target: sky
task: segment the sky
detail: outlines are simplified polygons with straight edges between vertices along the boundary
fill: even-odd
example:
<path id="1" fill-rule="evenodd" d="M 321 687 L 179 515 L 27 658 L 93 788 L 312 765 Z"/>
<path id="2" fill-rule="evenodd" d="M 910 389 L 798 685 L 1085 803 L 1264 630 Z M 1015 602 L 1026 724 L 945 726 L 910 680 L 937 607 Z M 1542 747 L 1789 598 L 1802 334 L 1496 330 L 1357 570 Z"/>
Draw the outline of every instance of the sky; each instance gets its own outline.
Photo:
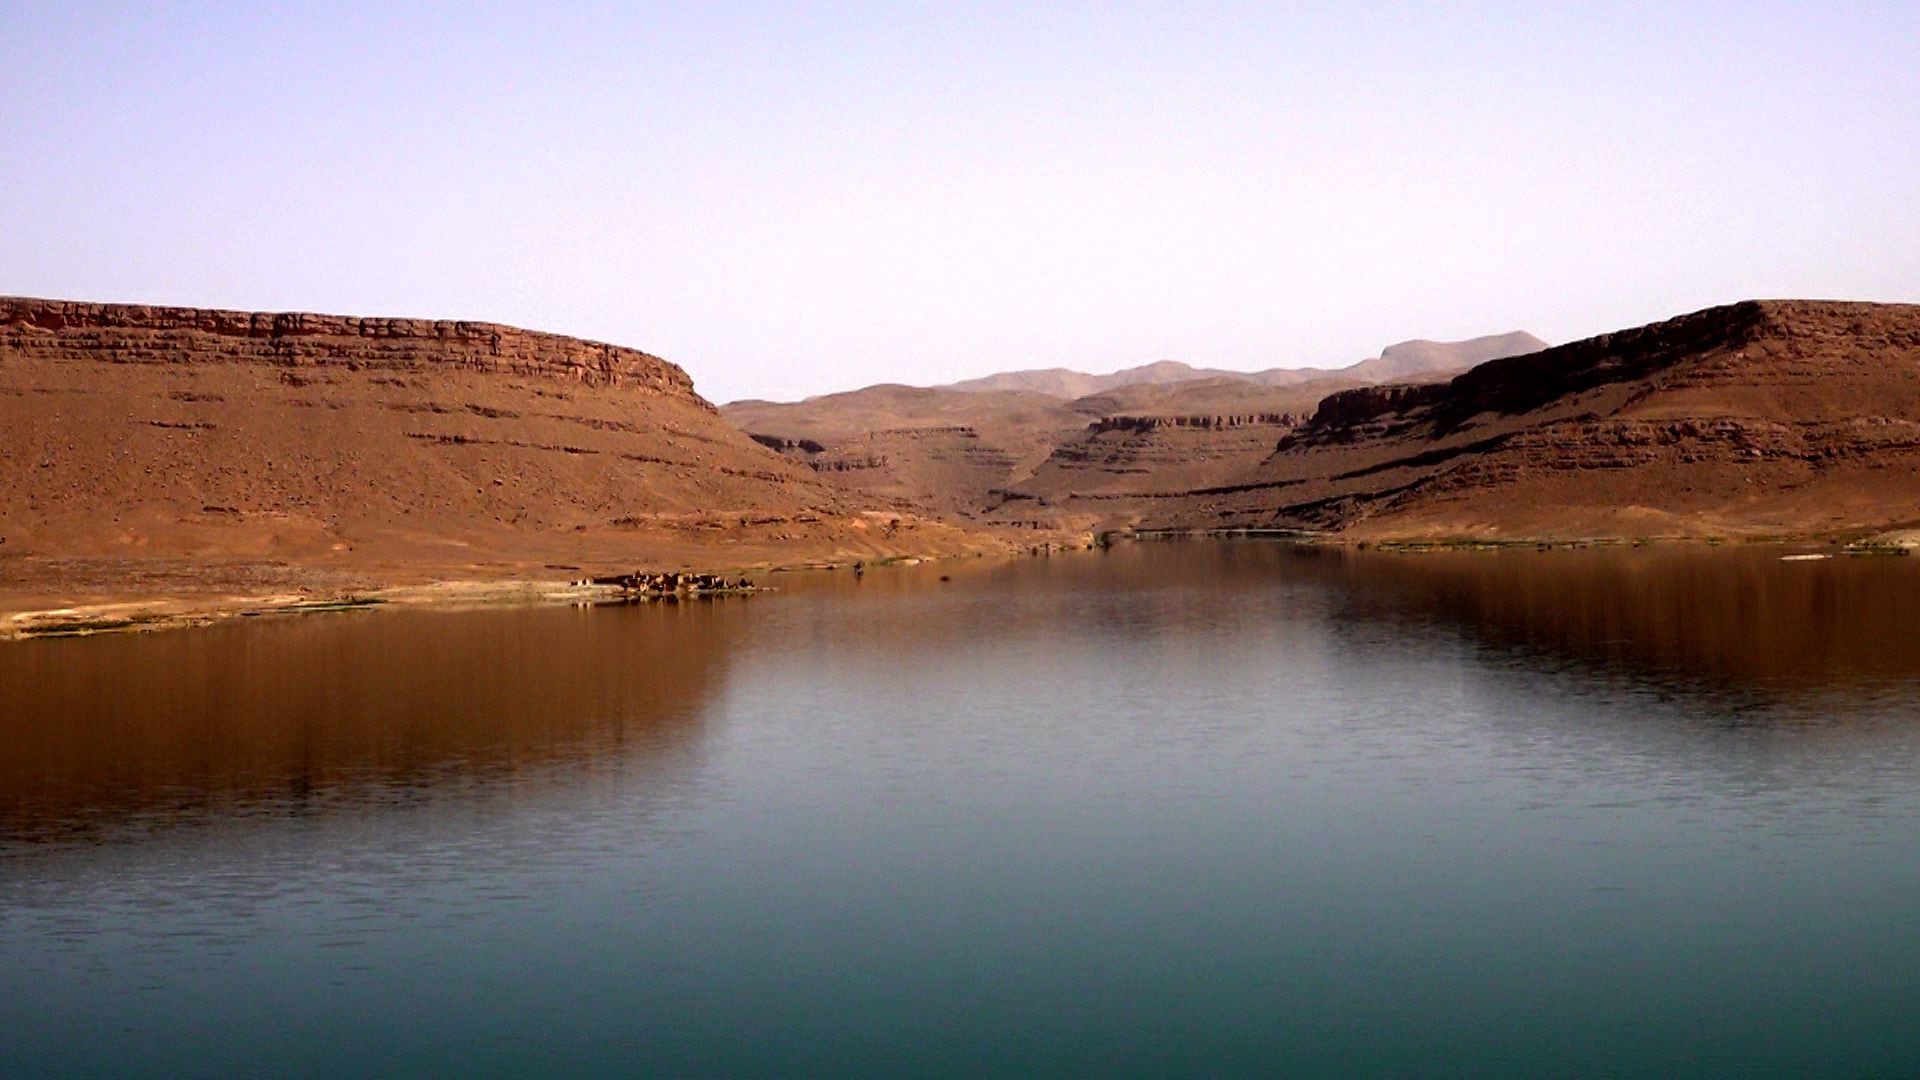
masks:
<path id="1" fill-rule="evenodd" d="M 1448 340 L 1524 328 L 1557 343 L 1752 296 L 1920 301 L 1920 2 L 1851 3 L 799 4 L 97 5 L 0 0 L 0 294 L 241 308 L 489 320 L 636 346 L 682 364 L 709 399 L 796 397 L 885 381 L 926 384 L 1039 365 L 1105 371 L 1166 358 L 1227 368 L 1349 364 L 1409 337 Z"/>

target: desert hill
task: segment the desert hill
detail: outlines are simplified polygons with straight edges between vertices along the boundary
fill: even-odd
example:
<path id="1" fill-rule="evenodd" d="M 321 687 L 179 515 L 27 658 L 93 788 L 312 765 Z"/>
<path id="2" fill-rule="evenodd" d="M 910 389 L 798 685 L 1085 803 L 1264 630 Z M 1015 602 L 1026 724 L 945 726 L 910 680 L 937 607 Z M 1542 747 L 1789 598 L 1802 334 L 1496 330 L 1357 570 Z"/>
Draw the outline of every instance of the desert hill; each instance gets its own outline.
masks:
<path id="1" fill-rule="evenodd" d="M 1163 360 L 1102 375 L 1086 373 L 1064 368 L 1033 369 L 1004 372 L 942 385 L 941 389 L 970 392 L 988 392 L 1005 391 L 1042 394 L 1051 397 L 1070 400 L 1122 387 L 1143 384 L 1168 384 L 1235 374 L 1229 372 L 1198 368 L 1179 361 Z"/>
<path id="2" fill-rule="evenodd" d="M 1920 306 L 1816 301 L 1754 301 L 1719 307 L 1530 354 L 1489 361 L 1444 383 L 1351 388 L 1331 395 L 1265 459 L 1232 482 L 1183 490 L 1172 483 L 1131 501 L 1064 494 L 1048 501 L 1049 512 L 1178 527 L 1267 526 L 1337 530 L 1353 536 L 1554 536 L 1735 535 L 1877 531 L 1920 523 Z M 1003 513 L 1032 517 L 1033 507 L 1008 505 Z"/>
<path id="3" fill-rule="evenodd" d="M 1068 404 L 1078 414 L 1102 419 L 1129 416 L 1169 418 L 1234 413 L 1283 412 L 1310 414 L 1320 399 L 1338 390 L 1369 384 L 1347 378 L 1326 378 L 1298 384 L 1278 385 L 1250 384 L 1244 379 L 1216 377 L 1166 384 L 1134 384 L 1090 395 Z"/>
<path id="4" fill-rule="evenodd" d="M 1439 342 L 1419 339 L 1388 346 L 1380 355 L 1343 368 L 1281 367 L 1252 371 L 1192 367 L 1182 362 L 1169 360 L 1098 375 L 1057 368 L 1005 372 L 945 385 L 945 389 L 972 391 L 1021 391 L 1072 400 L 1131 386 L 1176 384 L 1197 380 L 1236 380 L 1263 386 L 1293 386 L 1337 377 L 1358 382 L 1418 381 L 1426 377 L 1456 372 L 1493 358 L 1537 351 L 1547 344 L 1524 330 L 1454 342 Z"/>
<path id="5" fill-rule="evenodd" d="M 1487 336 L 1456 342 L 1441 342 L 1419 339 L 1398 343 L 1383 350 L 1381 355 L 1329 374 L 1371 383 L 1431 381 L 1494 359 L 1537 352 L 1548 348 L 1548 343 L 1527 332 L 1517 331 L 1506 334 Z"/>
<path id="6" fill-rule="evenodd" d="M 1058 369 L 1007 373 L 940 387 L 881 385 L 788 403 L 747 400 L 724 405 L 722 415 L 764 444 L 808 465 L 845 488 L 907 508 L 964 516 L 976 516 L 1005 502 L 1080 489 L 1113 492 L 1174 483 L 1200 486 L 1225 482 L 1265 457 L 1282 431 L 1301 421 L 1327 393 L 1393 375 L 1414 380 L 1451 373 L 1486 358 L 1540 346 L 1537 338 L 1519 332 L 1450 343 L 1407 341 L 1337 373 L 1299 368 L 1246 373 L 1201 369 L 1170 360 L 1100 376 Z"/>
<path id="7" fill-rule="evenodd" d="M 640 351 L 486 323 L 242 312 L 5 298 L 0 307 L 0 594 L 122 592 L 128 576 L 161 575 L 186 588 L 195 574 L 231 569 L 229 585 L 302 579 L 302 571 L 332 569 L 349 576 L 595 564 L 726 567 L 772 558 L 911 547 L 894 518 L 754 441 L 721 419 L 678 366 Z M 927 524 L 927 544 L 961 542 L 953 529 Z"/>
<path id="8" fill-rule="evenodd" d="M 1069 400 L 1033 391 L 883 386 L 791 404 L 744 401 L 716 411 L 679 367 L 641 351 L 485 323 L 262 313 L 0 298 L 0 609 L 28 596 L 72 601 L 126 593 L 321 588 L 638 567 L 719 569 L 826 558 L 1007 549 L 992 527 L 1305 528 L 1356 537 L 1563 537 L 1871 533 L 1920 527 L 1920 306 L 1817 301 L 1749 301 L 1478 365 L 1445 381 L 1370 383 L 1351 375 L 1269 386 L 1232 376 L 1133 382 Z M 1456 348 L 1412 343 L 1384 351 L 1370 371 L 1414 369 L 1417 379 Z"/>
<path id="9" fill-rule="evenodd" d="M 1051 451 L 1056 443 L 1086 426 L 1089 417 L 1056 398 L 1025 391 L 962 392 L 946 389 L 885 384 L 793 403 L 736 401 L 721 409 L 725 418 L 768 447 L 781 451 L 836 485 L 892 504 L 964 516 L 985 507 L 990 491 L 1032 471 Z"/>
<path id="10" fill-rule="evenodd" d="M 1251 386 L 1237 379 L 1204 380 L 1163 386 L 1134 385 L 1074 402 L 1099 419 L 1057 441 L 1047 458 L 1035 468 L 996 491 L 986 517 L 1035 527 L 1058 522 L 1086 528 L 1105 522 L 1108 501 L 1235 482 L 1269 457 L 1278 441 L 1307 421 L 1322 399 L 1338 391 L 1363 385 L 1347 379 L 1329 378 L 1291 386 Z M 1074 505 L 1078 512 L 1061 515 L 1043 508 Z"/>
<path id="11" fill-rule="evenodd" d="M 721 415 L 745 431 L 823 443 L 841 442 L 874 431 L 898 428 L 936 428 L 962 426 L 1015 430 L 1040 430 L 1052 426 L 1077 424 L 1080 415 L 1063 402 L 1050 396 L 1026 391 L 957 392 L 944 388 L 881 384 L 857 390 L 824 395 L 791 404 L 756 400 L 734 401 L 720 408 Z"/>
<path id="12" fill-rule="evenodd" d="M 1219 378 L 1167 383 L 1138 383 L 1068 401 L 1029 391 L 967 391 L 888 384 L 791 403 L 748 401 L 725 405 L 723 415 L 763 444 L 807 465 L 831 483 L 903 507 L 969 518 L 1001 502 L 1004 490 L 1024 482 L 1084 441 L 1110 441 L 1112 432 L 1149 419 L 1187 425 L 1191 436 L 1202 431 L 1194 418 L 1226 414 L 1284 418 L 1291 425 L 1330 391 L 1359 384 L 1346 380 L 1327 380 L 1295 387 L 1265 387 L 1237 379 Z M 1277 432 L 1260 436 L 1256 461 L 1270 451 Z M 1247 449 L 1235 438 L 1231 460 L 1242 465 Z M 1196 481 L 1225 474 L 1219 469 L 1190 475 Z M 1218 456 L 1203 446 L 1196 460 L 1209 462 Z M 1129 475 L 1142 471 L 1130 463 L 1119 468 Z"/>

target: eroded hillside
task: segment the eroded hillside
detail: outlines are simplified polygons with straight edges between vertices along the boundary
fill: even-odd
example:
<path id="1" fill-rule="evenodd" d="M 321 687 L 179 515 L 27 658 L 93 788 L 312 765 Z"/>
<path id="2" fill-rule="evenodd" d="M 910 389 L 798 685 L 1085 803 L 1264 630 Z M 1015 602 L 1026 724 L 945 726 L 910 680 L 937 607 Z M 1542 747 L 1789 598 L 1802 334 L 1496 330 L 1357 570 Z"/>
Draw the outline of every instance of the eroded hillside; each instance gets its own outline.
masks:
<path id="1" fill-rule="evenodd" d="M 1755 301 L 1720 307 L 1523 356 L 1489 361 L 1443 384 L 1354 388 L 1331 396 L 1263 462 L 1234 484 L 1173 492 L 1138 513 L 1139 523 L 1187 527 L 1270 526 L 1330 529 L 1357 536 L 1693 536 L 1886 530 L 1920 522 L 1920 306 L 1814 301 Z"/>
<path id="2" fill-rule="evenodd" d="M 678 366 L 640 351 L 486 323 L 241 312 L 0 298 L 0 593 L 78 595 L 125 592 L 137 578 L 161 588 L 194 588 L 197 575 L 229 585 L 299 583 L 330 571 L 353 579 L 556 568 L 551 577 L 585 564 L 730 566 L 827 554 L 967 545 L 965 535 L 864 501 L 753 441 L 721 419 Z"/>
<path id="3" fill-rule="evenodd" d="M 1099 376 L 1059 369 L 1011 372 L 936 388 L 886 384 L 789 403 L 743 400 L 723 407 L 725 418 L 841 487 L 906 509 L 1011 525 L 1076 527 L 1137 511 L 1136 498 L 1232 482 L 1258 463 L 1332 391 L 1394 377 L 1416 381 L 1447 376 L 1483 359 L 1537 348 L 1539 339 L 1519 332 L 1455 342 L 1412 341 L 1389 347 L 1380 355 L 1332 373 L 1312 368 L 1229 373 L 1166 361 Z"/>

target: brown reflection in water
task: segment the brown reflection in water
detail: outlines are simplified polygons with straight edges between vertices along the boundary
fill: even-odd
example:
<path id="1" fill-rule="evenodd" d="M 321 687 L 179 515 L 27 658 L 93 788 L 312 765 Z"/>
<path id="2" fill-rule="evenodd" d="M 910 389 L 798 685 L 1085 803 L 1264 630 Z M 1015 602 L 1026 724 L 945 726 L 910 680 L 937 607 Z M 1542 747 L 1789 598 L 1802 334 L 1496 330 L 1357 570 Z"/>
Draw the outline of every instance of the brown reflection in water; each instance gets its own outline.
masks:
<path id="1" fill-rule="evenodd" d="M 1638 549 L 1411 553 L 1324 551 L 1304 560 L 1347 589 L 1360 616 L 1437 619 L 1460 626 L 1491 645 L 1538 650 L 1568 659 L 1757 689 L 1823 691 L 1876 680 L 1920 680 L 1920 559 L 1836 556 L 1822 561 L 1782 561 L 1791 548 L 1688 548 L 1652 546 Z"/>
<path id="2" fill-rule="evenodd" d="M 1408 553 L 1262 541 L 1166 540 L 1122 544 L 1110 550 L 1022 560 L 962 562 L 792 578 L 786 586 L 794 593 L 872 600 L 871 615 L 835 623 L 835 640 L 903 659 L 918 649 L 951 649 L 956 633 L 1060 643 L 1097 631 L 1118 636 L 1180 636 L 1212 622 L 1286 620 L 1303 632 L 1376 639 L 1454 630 L 1495 649 L 1528 651 L 1544 664 L 1571 663 L 1657 678 L 1674 689 L 1705 685 L 1772 695 L 1852 691 L 1871 683 L 1904 684 L 1920 681 L 1920 558 L 1834 555 L 1818 561 L 1782 561 L 1785 554 L 1830 553 L 1836 549 L 1766 545 L 1609 547 Z M 1263 589 L 1312 588 L 1318 598 L 1261 603 Z M 983 612 L 966 607 L 969 596 L 991 605 Z"/>
<path id="3" fill-rule="evenodd" d="M 1035 643 L 1036 654 L 1074 663 L 1068 643 L 1096 649 L 1091 636 L 1183 636 L 1218 622 L 1287 620 L 1312 635 L 1366 634 L 1379 641 L 1450 628 L 1490 646 L 1588 665 L 1778 694 L 1851 690 L 1878 679 L 1903 696 L 1920 682 L 1920 558 L 1842 558 L 1783 563 L 1774 548 L 1666 548 L 1404 554 L 1266 543 L 1165 542 L 1046 559 L 969 561 L 775 578 L 786 594 L 739 602 L 622 608 L 360 613 L 245 623 L 197 631 L 21 643 L 0 649 L 0 840 L 32 840 L 250 806 L 292 813 L 394 791 L 528 781 L 562 767 L 569 776 L 604 765 L 675 770 L 701 745 L 704 710 L 741 650 L 869 656 L 875 665 L 906 665 L 985 641 Z M 1305 585 L 1312 595 L 1287 599 L 1273 589 Z"/>
<path id="4" fill-rule="evenodd" d="M 293 813 L 396 788 L 529 778 L 555 766 L 586 768 L 598 762 L 668 766 L 699 743 L 703 703 L 722 679 L 731 635 L 741 622 L 722 602 L 591 610 L 555 609 L 404 613 L 370 612 L 263 621 L 194 631 L 22 643 L 0 649 L 0 840 L 48 839 L 101 827 L 166 823 L 204 808 L 259 806 Z"/>

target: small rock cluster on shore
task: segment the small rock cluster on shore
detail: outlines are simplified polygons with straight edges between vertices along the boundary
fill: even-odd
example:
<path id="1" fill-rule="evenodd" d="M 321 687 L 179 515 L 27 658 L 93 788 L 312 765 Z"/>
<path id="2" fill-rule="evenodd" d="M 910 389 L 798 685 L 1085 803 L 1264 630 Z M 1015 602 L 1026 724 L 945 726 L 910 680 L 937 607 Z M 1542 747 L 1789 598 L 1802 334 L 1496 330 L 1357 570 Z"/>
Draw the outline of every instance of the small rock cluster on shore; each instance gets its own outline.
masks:
<path id="1" fill-rule="evenodd" d="M 732 578 L 711 574 L 671 572 L 633 572 L 624 574 L 597 576 L 574 583 L 580 586 L 614 586 L 628 594 L 638 596 L 675 596 L 749 592 L 755 588 L 747 578 Z"/>

